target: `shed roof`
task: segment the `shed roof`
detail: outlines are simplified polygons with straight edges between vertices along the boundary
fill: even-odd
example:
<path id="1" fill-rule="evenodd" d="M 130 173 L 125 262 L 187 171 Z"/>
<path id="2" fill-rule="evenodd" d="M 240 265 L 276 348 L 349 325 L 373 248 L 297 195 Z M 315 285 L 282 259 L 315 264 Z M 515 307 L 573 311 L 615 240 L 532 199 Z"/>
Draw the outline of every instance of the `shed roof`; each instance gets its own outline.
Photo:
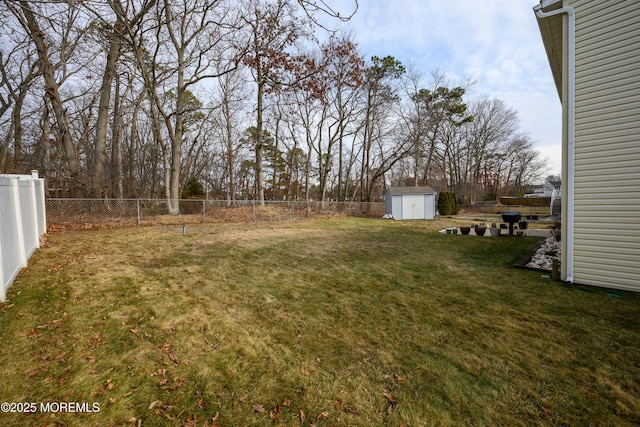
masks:
<path id="1" fill-rule="evenodd" d="M 403 195 L 424 194 L 436 194 L 437 192 L 428 186 L 417 186 L 419 187 L 411 186 L 404 187 L 392 187 L 388 188 L 388 192 L 393 196 L 396 195 Z"/>

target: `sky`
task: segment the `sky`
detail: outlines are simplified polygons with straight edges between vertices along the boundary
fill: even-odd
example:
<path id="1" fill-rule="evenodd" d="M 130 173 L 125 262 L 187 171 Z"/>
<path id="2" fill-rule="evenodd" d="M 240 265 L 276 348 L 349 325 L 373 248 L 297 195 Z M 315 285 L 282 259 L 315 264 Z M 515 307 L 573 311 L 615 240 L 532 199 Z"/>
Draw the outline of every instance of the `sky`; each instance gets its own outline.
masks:
<path id="1" fill-rule="evenodd" d="M 533 9 L 538 2 L 533 0 L 359 0 L 359 9 L 347 24 L 365 57 L 390 55 L 401 61 L 406 66 L 410 64 L 425 75 L 427 82 L 432 72 L 444 72 L 452 82 L 462 84 L 470 77 L 477 82 L 467 93 L 472 98 L 487 96 L 503 100 L 507 106 L 517 111 L 520 119 L 520 130 L 530 135 L 536 148 L 549 163 L 549 174 L 559 175 L 561 171 L 561 106 L 549 66 Z M 340 5 L 350 0 L 339 0 Z"/>

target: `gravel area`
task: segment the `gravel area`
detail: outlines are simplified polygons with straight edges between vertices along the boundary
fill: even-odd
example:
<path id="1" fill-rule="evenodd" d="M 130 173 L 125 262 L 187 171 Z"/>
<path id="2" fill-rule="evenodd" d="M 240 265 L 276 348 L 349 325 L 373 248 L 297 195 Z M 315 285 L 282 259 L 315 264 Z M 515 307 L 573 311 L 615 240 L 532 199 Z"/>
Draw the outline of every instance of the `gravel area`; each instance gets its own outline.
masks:
<path id="1" fill-rule="evenodd" d="M 535 253 L 532 256 L 526 267 L 551 271 L 552 269 L 552 261 L 555 259 L 560 261 L 561 244 L 554 237 L 550 237 L 545 239 L 545 240 Z"/>

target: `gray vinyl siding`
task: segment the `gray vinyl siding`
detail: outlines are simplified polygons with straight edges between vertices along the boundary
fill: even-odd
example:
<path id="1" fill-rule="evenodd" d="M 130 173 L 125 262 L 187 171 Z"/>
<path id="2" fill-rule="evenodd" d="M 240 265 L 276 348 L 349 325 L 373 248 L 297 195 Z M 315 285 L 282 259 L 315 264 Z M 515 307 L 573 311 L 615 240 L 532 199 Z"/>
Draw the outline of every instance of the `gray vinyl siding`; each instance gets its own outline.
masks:
<path id="1" fill-rule="evenodd" d="M 574 273 L 574 283 L 640 291 L 640 2 L 636 0 L 603 1 L 599 0 L 577 0 L 570 3 L 576 12 L 576 97 Z"/>

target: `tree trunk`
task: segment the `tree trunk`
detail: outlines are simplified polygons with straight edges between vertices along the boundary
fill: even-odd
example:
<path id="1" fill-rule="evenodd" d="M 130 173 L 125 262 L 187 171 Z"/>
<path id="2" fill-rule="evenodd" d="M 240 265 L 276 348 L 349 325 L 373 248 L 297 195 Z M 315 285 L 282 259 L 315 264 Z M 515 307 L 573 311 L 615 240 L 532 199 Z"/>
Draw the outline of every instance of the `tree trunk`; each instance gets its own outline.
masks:
<path id="1" fill-rule="evenodd" d="M 70 193 L 72 197 L 76 196 L 76 188 L 79 170 L 76 149 L 69 131 L 67 114 L 58 91 L 58 85 L 55 78 L 53 66 L 49 60 L 47 53 L 48 48 L 44 39 L 45 34 L 40 28 L 31 9 L 28 1 L 21 0 L 20 4 L 28 25 L 28 30 L 37 50 L 41 69 L 45 82 L 45 92 L 52 105 L 56 119 L 57 129 L 63 145 L 66 163 L 71 182 Z"/>
<path id="2" fill-rule="evenodd" d="M 179 207 L 180 185 L 181 159 L 182 148 L 183 128 L 184 100 L 185 96 L 183 60 L 181 58 L 182 55 L 179 52 L 179 65 L 176 104 L 176 113 L 174 133 L 171 139 L 171 163 L 170 186 L 170 190 L 171 206 L 169 214 L 177 216 L 180 212 Z"/>
<path id="3" fill-rule="evenodd" d="M 341 121 L 340 126 L 338 162 L 338 189 L 337 200 L 340 202 L 345 201 L 346 197 L 346 190 L 343 194 L 343 156 L 344 126 Z"/>
<path id="4" fill-rule="evenodd" d="M 43 109 L 40 121 L 42 132 L 39 139 L 37 149 L 37 157 L 40 177 L 44 179 L 45 197 L 50 197 L 49 190 L 50 153 L 49 142 L 50 129 L 49 116 L 49 110 L 46 104 Z"/>
<path id="5" fill-rule="evenodd" d="M 140 111 L 142 98 L 140 96 L 135 102 L 135 103 L 131 118 L 131 125 L 129 135 L 128 160 L 128 166 L 127 181 L 128 185 L 127 192 L 128 197 L 140 197 L 140 190 L 141 188 L 140 183 L 136 183 L 136 164 L 135 160 L 136 148 L 136 144 L 139 138 L 138 133 L 137 123 L 139 111 Z M 155 172 L 152 176 L 155 178 Z"/>
<path id="6" fill-rule="evenodd" d="M 4 139 L 4 143 L 0 148 L 2 155 L 0 159 L 0 170 L 4 170 L 9 169 L 9 172 L 11 172 L 10 168 L 6 168 L 7 161 L 9 151 L 9 147 L 10 143 L 13 133 L 13 122 L 11 122 L 7 133 Z"/>
<path id="7" fill-rule="evenodd" d="M 22 167 L 21 163 L 22 163 L 22 123 L 21 119 L 22 107 L 26 94 L 26 91 L 21 90 L 15 100 L 14 108 L 12 114 L 14 142 L 14 149 L 13 170 L 19 173 Z"/>
<path id="8" fill-rule="evenodd" d="M 105 183 L 106 159 L 106 140 L 112 85 L 116 72 L 117 61 L 120 55 L 121 45 L 122 41 L 120 35 L 122 28 L 122 21 L 118 18 L 112 31 L 109 50 L 107 56 L 100 92 L 100 96 L 96 126 L 95 143 L 95 150 L 93 170 L 93 176 L 91 182 L 91 196 L 98 198 L 103 194 Z"/>
<path id="9" fill-rule="evenodd" d="M 258 85 L 257 102 L 257 115 L 256 138 L 256 145 L 255 149 L 256 163 L 255 167 L 256 171 L 256 178 L 258 193 L 258 199 L 261 206 L 265 206 L 264 189 L 263 154 L 263 107 L 264 87 L 264 83 L 260 82 Z M 262 79 L 261 73 L 258 70 L 258 81 Z"/>
<path id="10" fill-rule="evenodd" d="M 228 189 L 227 199 L 229 206 L 235 202 L 235 189 L 234 156 L 233 138 L 232 134 L 233 130 L 231 114 L 230 100 L 227 91 L 226 87 L 223 97 L 222 109 L 225 121 L 225 128 L 226 130 L 225 141 L 227 156 L 227 167 Z"/>
<path id="11" fill-rule="evenodd" d="M 114 109 L 114 115 L 112 129 L 112 163 L 114 170 L 112 176 L 112 187 L 115 191 L 115 197 L 121 200 L 124 196 L 123 179 L 123 166 L 121 132 L 122 127 L 121 125 L 122 121 L 120 107 L 120 79 L 118 75 L 115 76 Z"/>

